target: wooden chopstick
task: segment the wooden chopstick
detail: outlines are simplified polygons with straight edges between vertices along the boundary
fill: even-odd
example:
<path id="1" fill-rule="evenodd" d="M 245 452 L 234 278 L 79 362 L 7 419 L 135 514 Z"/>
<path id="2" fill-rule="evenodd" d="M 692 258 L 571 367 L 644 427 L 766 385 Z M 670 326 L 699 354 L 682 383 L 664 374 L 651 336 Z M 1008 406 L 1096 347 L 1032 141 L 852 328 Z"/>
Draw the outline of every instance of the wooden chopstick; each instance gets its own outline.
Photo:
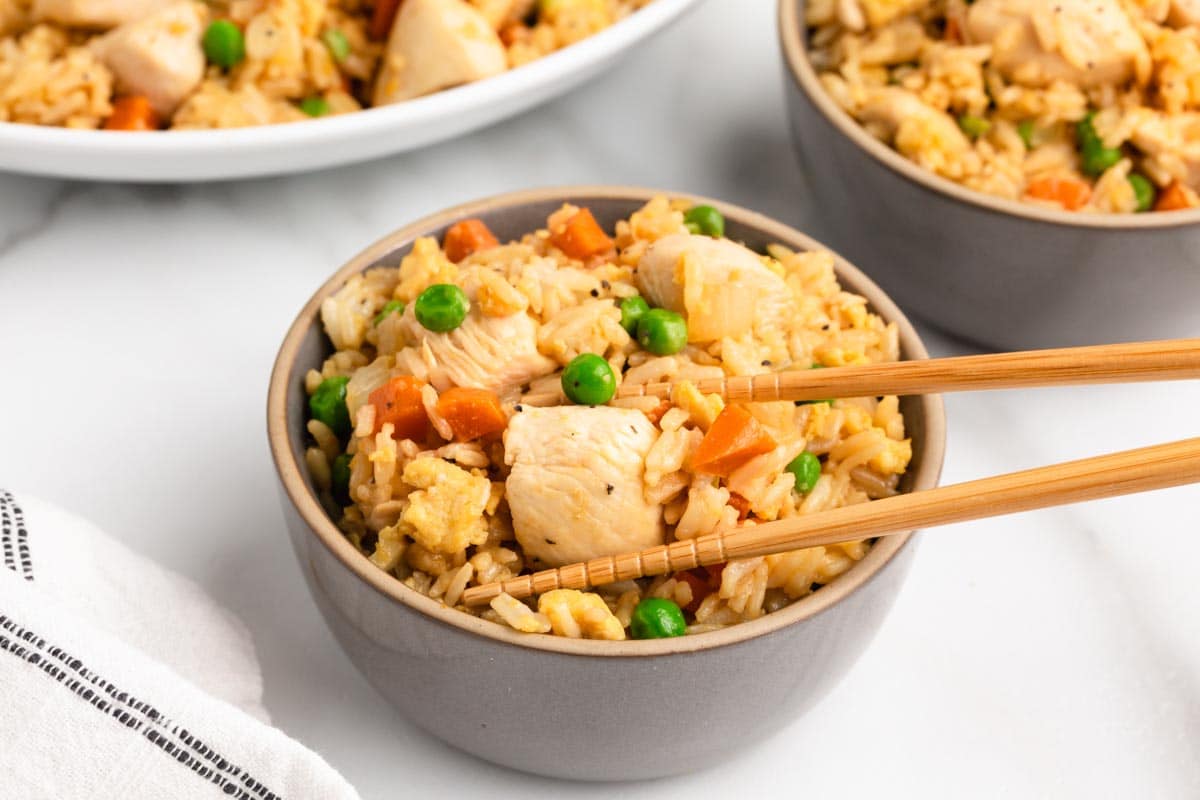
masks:
<path id="1" fill-rule="evenodd" d="M 519 599 L 560 588 L 582 589 L 619 581 L 686 570 L 731 559 L 768 555 L 802 548 L 905 532 L 929 527 L 1200 482 L 1200 437 L 1176 442 L 1100 456 L 932 489 L 784 520 L 746 526 L 636 552 L 590 560 L 465 590 L 462 600 L 467 605 L 485 604 L 503 591 Z"/>
<path id="2" fill-rule="evenodd" d="M 966 356 L 821 369 L 778 372 L 695 381 L 701 394 L 720 394 L 727 402 L 810 401 L 834 397 L 858 397 L 882 395 L 910 395 L 975 390 L 1189 379 L 1200 379 L 1200 339 L 1195 338 Z M 673 386 L 671 382 L 619 387 L 616 397 L 652 396 L 669 399 Z M 525 395 L 520 403 L 533 406 L 551 406 L 566 402 L 560 391 Z"/>

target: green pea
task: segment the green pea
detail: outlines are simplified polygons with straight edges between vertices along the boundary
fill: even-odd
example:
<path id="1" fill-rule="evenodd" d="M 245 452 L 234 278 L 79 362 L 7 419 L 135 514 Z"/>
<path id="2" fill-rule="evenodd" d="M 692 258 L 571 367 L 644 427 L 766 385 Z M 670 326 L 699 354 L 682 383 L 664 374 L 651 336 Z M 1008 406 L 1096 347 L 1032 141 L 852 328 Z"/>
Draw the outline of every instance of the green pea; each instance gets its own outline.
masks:
<path id="1" fill-rule="evenodd" d="M 414 312 L 417 321 L 428 330 L 436 332 L 447 332 L 455 329 L 463 323 L 469 311 L 469 302 L 464 292 L 458 287 L 452 284 L 434 284 L 423 291 L 415 301 Z"/>
<path id="2" fill-rule="evenodd" d="M 1036 133 L 1035 123 L 1031 120 L 1024 120 L 1017 125 L 1017 131 L 1027 150 L 1032 150 L 1034 146 L 1034 137 Z"/>
<path id="3" fill-rule="evenodd" d="M 821 474 L 822 467 L 820 461 L 813 453 L 805 451 L 790 462 L 785 469 L 795 477 L 794 487 L 798 492 L 807 494 L 815 487 Z"/>
<path id="4" fill-rule="evenodd" d="M 331 107 L 327 100 L 322 97 L 316 96 L 311 96 L 300 101 L 299 107 L 302 112 L 311 117 L 322 117 L 328 115 L 331 111 Z"/>
<path id="5" fill-rule="evenodd" d="M 1077 143 L 1080 151 L 1082 172 L 1092 177 L 1098 177 L 1121 160 L 1123 155 L 1121 149 L 1106 147 L 1096 131 L 1094 125 L 1094 112 L 1090 112 L 1077 124 L 1076 131 Z"/>
<path id="6" fill-rule="evenodd" d="M 656 308 L 648 311 L 639 320 L 637 328 L 637 340 L 644 349 L 656 355 L 671 355 L 684 349 L 687 343 L 687 325 L 682 315 L 669 310 Z"/>
<path id="7" fill-rule="evenodd" d="M 350 463 L 353 457 L 347 453 L 342 453 L 336 457 L 332 465 L 331 475 L 332 485 L 332 492 L 335 500 L 344 506 L 350 504 L 349 486 L 351 472 Z"/>
<path id="8" fill-rule="evenodd" d="M 689 231 L 695 234 L 701 234 L 716 238 L 723 237 L 725 229 L 725 221 L 722 214 L 714 207 L 707 205 L 698 205 L 691 208 L 684 214 L 684 222 Z"/>
<path id="9" fill-rule="evenodd" d="M 561 384 L 564 394 L 574 403 L 581 405 L 603 405 L 612 399 L 616 389 L 616 379 L 612 368 L 606 360 L 600 356 L 592 353 L 584 353 L 574 358 L 563 371 L 561 378 Z"/>
<path id="10" fill-rule="evenodd" d="M 683 612 L 675 602 L 667 599 L 653 597 L 644 599 L 638 603 L 631 617 L 630 629 L 634 639 L 652 639 L 682 636 L 686 633 L 686 623 Z"/>
<path id="11" fill-rule="evenodd" d="M 1131 173 L 1128 178 L 1135 194 L 1137 202 L 1136 212 L 1148 212 L 1154 206 L 1157 195 L 1157 190 L 1151 181 L 1143 175 L 1136 173 Z"/>
<path id="12" fill-rule="evenodd" d="M 349 414 L 346 404 L 346 386 L 349 380 L 348 376 L 338 376 L 325 379 L 309 398 L 309 406 L 312 418 L 324 423 L 339 437 L 347 435 L 351 429 Z"/>
<path id="13" fill-rule="evenodd" d="M 1121 150 L 1114 148 L 1108 148 L 1101 145 L 1095 147 L 1085 148 L 1082 153 L 1082 168 L 1084 173 L 1093 177 L 1097 177 L 1119 162 L 1122 157 Z"/>
<path id="14" fill-rule="evenodd" d="M 391 300 L 385 304 L 378 314 L 374 318 L 373 325 L 377 326 L 390 315 L 394 313 L 403 314 L 406 306 L 404 302 L 399 300 Z"/>
<path id="15" fill-rule="evenodd" d="M 202 47 L 208 61 L 229 70 L 245 58 L 245 43 L 244 36 L 240 28 L 230 20 L 218 19 L 209 25 L 202 38 Z"/>
<path id="16" fill-rule="evenodd" d="M 981 117 L 969 114 L 964 114 L 958 117 L 958 125 L 963 132 L 972 139 L 976 139 L 987 134 L 991 129 L 992 123 L 986 119 Z"/>
<path id="17" fill-rule="evenodd" d="M 329 29 L 324 31 L 321 37 L 333 58 L 336 63 L 342 63 L 347 59 L 351 51 L 351 47 L 349 42 L 344 33 L 337 29 Z"/>
<path id="18" fill-rule="evenodd" d="M 620 304 L 621 318 L 621 326 L 632 336 L 636 336 L 638 323 L 651 308 L 643 297 L 637 295 L 623 299 Z"/>

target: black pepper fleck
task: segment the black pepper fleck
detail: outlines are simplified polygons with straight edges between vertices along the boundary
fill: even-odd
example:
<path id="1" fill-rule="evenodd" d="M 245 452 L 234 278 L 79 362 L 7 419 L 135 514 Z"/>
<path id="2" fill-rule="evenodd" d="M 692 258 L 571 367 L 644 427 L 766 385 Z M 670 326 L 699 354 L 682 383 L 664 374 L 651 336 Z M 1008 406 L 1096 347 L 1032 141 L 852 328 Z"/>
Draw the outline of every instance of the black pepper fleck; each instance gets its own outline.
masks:
<path id="1" fill-rule="evenodd" d="M 610 495 L 613 494 L 615 487 L 611 484 L 606 484 L 606 494 Z"/>

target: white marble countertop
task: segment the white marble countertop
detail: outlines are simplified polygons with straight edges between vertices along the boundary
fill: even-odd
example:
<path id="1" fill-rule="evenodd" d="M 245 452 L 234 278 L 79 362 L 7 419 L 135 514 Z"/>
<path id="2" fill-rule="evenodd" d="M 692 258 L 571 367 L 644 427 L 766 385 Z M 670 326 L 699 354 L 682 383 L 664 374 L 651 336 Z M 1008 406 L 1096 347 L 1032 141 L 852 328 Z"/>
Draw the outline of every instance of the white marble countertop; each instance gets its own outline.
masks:
<path id="1" fill-rule="evenodd" d="M 277 724 L 321 753 L 370 800 L 392 796 L 623 797 L 779 796 L 1060 797 L 1200 797 L 1200 609 L 1199 489 L 1191 487 L 928 532 L 910 579 L 880 635 L 848 677 L 820 706 L 770 741 L 713 771 L 649 784 L 583 785 L 539 779 L 488 765 L 431 740 L 385 706 L 340 652 L 309 599 L 284 534 L 263 423 L 267 374 L 286 327 L 310 292 L 349 255 L 398 225 L 459 201 L 531 185 L 597 182 L 640 184 L 718 196 L 807 228 L 805 205 L 821 197 L 799 176 L 786 131 L 772 1 L 710 2 L 608 74 L 566 99 L 469 138 L 390 160 L 295 178 L 193 187 L 88 185 L 0 175 L 0 335 L 5 363 L 0 388 L 0 484 L 44 497 L 91 519 L 147 555 L 200 581 L 253 629 L 265 676 L 267 706 Z M 949 396 L 950 444 L 944 479 L 950 482 L 1195 435 L 1200 386 L 1194 383 Z M 931 332 L 928 341 L 935 354 L 967 352 L 967 348 Z"/>

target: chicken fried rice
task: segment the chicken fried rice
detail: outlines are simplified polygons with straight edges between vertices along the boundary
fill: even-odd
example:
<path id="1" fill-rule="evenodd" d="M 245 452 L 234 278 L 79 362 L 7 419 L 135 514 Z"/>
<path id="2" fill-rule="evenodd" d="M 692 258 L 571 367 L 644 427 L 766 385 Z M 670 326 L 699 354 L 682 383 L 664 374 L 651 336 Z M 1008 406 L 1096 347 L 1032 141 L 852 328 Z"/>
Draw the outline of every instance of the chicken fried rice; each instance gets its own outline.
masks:
<path id="1" fill-rule="evenodd" d="M 538 230 L 502 245 L 480 219 L 452 225 L 443 239 L 418 238 L 396 266 L 375 267 L 351 279 L 321 306 L 322 324 L 335 352 L 305 377 L 311 412 L 307 466 L 324 503 L 348 539 L 376 565 L 416 592 L 522 632 L 612 640 L 695 634 L 758 618 L 809 594 L 849 570 L 870 548 L 866 540 L 818 547 L 582 591 L 558 590 L 524 602 L 503 594 L 482 610 L 461 605 L 464 589 L 543 568 L 894 495 L 913 454 L 896 396 L 730 405 L 695 388 L 703 378 L 892 361 L 899 357 L 898 328 L 871 313 L 864 298 L 841 290 L 830 252 L 795 252 L 774 244 L 763 255 L 723 237 L 724 221 L 715 208 L 659 196 L 606 232 L 587 209 L 564 205 Z M 671 399 L 614 396 L 618 386 L 674 381 Z M 534 408 L 522 398 L 565 394 L 562 405 Z"/>
<path id="2" fill-rule="evenodd" d="M 225 128 L 288 122 L 399 102 L 501 73 L 581 40 L 617 22 L 651 0 L 205 0 L 0 0 L 0 121 L 89 129 L 141 130 Z"/>
<path id="3" fill-rule="evenodd" d="M 871 133 L 912 161 L 941 176 L 988 194 L 1073 211 L 1114 213 L 1180 210 L 1200 205 L 1200 0 L 811 0 L 805 4 L 812 60 L 829 95 Z"/>

